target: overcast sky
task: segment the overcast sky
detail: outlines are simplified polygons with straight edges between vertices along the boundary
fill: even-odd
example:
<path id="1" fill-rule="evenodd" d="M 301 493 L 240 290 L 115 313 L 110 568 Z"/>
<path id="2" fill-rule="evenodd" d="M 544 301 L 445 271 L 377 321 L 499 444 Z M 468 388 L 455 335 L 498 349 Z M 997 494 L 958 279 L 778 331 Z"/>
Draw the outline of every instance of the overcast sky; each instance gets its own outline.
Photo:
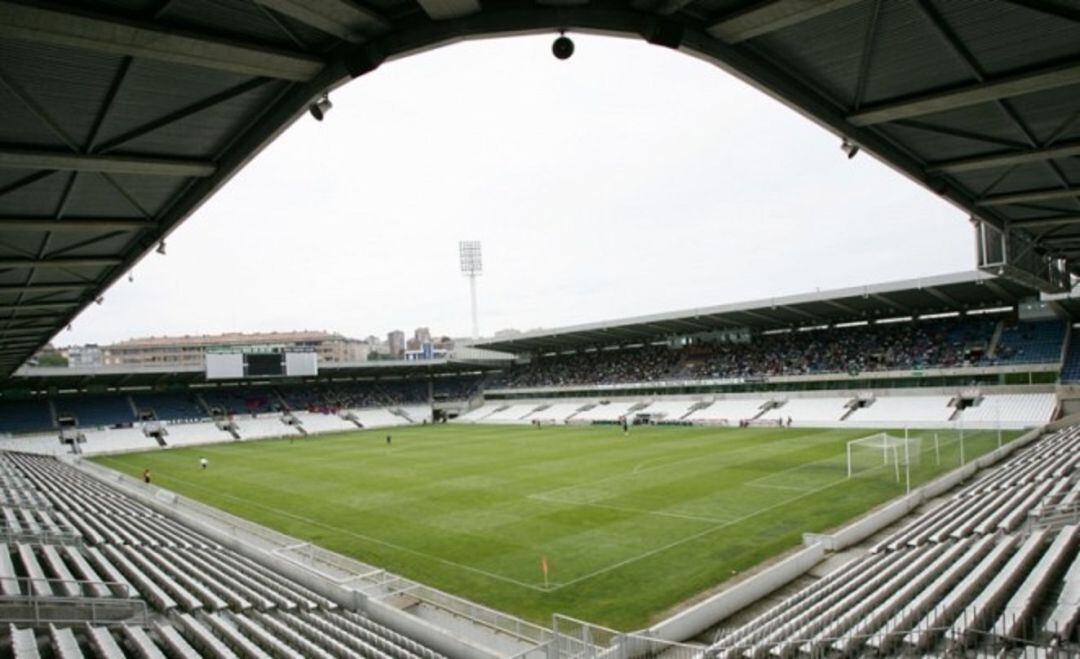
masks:
<path id="1" fill-rule="evenodd" d="M 167 239 L 168 256 L 151 255 L 106 294 L 105 304 L 89 308 L 55 343 L 106 343 L 135 336 L 325 328 L 358 337 L 427 325 L 436 333 L 463 336 L 470 332 L 467 283 L 459 274 L 457 241 L 474 238 L 483 241 L 484 273 L 479 283 L 480 333 L 563 325 L 971 269 L 974 263 L 972 229 L 961 212 L 865 154 L 847 161 L 834 135 L 708 63 L 638 41 L 572 34 L 578 48 L 571 61 L 559 62 L 550 55 L 551 36 L 468 42 L 390 63 L 332 93 L 333 109 L 322 124 L 305 115 Z"/>

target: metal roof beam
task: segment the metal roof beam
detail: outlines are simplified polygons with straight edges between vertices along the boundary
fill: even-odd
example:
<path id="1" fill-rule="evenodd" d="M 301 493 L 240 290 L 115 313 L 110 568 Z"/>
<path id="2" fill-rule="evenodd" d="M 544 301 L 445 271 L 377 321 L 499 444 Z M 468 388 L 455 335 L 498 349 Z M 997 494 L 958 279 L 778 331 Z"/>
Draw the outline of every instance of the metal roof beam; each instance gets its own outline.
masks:
<path id="1" fill-rule="evenodd" d="M 851 315 L 856 316 L 865 316 L 866 314 L 858 311 L 853 308 L 834 300 L 823 300 L 824 303 Z"/>
<path id="2" fill-rule="evenodd" d="M 991 279 L 983 280 L 983 285 L 1004 300 L 1014 302 L 1017 300 L 1016 296 L 1010 293 L 1003 287 L 995 281 Z"/>
<path id="3" fill-rule="evenodd" d="M 75 257 L 59 257 L 57 258 L 34 259 L 24 258 L 0 258 L 0 268 L 56 268 L 79 267 L 109 267 L 121 264 L 123 259 L 112 257 L 95 257 L 91 258 Z"/>
<path id="4" fill-rule="evenodd" d="M 928 172 L 939 172 L 958 173 L 992 168 L 1007 167 L 1035 163 L 1080 155 L 1080 141 L 1074 141 L 1056 146 L 1016 152 L 1010 152 L 941 162 L 930 165 Z"/>
<path id="5" fill-rule="evenodd" d="M 1046 217 L 1012 220 L 1008 223 L 1010 227 L 1024 229 L 1080 223 L 1080 215 L 1062 215 L 1060 216 L 1050 216 Z"/>
<path id="6" fill-rule="evenodd" d="M 0 294 L 23 293 L 32 293 L 48 294 L 83 290 L 94 285 L 94 283 L 88 281 L 79 283 L 49 284 L 6 284 L 0 285 Z"/>
<path id="7" fill-rule="evenodd" d="M 105 219 L 91 218 L 79 219 L 67 218 L 60 220 L 48 218 L 14 217 L 0 217 L 0 232 L 46 231 L 51 232 L 98 232 L 139 231 L 152 228 L 157 225 L 151 220 L 133 219 Z"/>
<path id="8" fill-rule="evenodd" d="M 38 337 L 42 333 L 40 329 L 34 329 L 14 328 L 12 329 L 0 329 L 0 337 L 7 336 L 29 336 Z"/>
<path id="9" fill-rule="evenodd" d="M 709 34 L 729 44 L 734 44 L 781 29 L 792 26 L 822 15 L 844 8 L 862 0 L 768 0 L 757 4 L 728 16 L 710 26 L 706 30 Z"/>
<path id="10" fill-rule="evenodd" d="M 188 177 L 208 177 L 216 171 L 216 166 L 210 161 L 163 158 L 154 158 L 123 156 L 89 155 L 66 152 L 20 149 L 0 149 L 0 168 L 58 170 L 124 174 Z"/>
<path id="11" fill-rule="evenodd" d="M 113 150 L 122 145 L 167 126 L 214 107 L 267 85 L 270 81 L 269 78 L 255 78 L 203 99 L 115 136 L 95 146 L 93 150 L 96 153 L 105 153 Z"/>
<path id="12" fill-rule="evenodd" d="M 906 305 L 902 304 L 891 299 L 882 294 L 877 293 L 869 295 L 870 298 L 882 303 L 894 309 L 906 314 L 912 314 L 913 312 L 911 308 Z"/>
<path id="13" fill-rule="evenodd" d="M 952 307 L 963 307 L 964 305 L 954 298 L 948 295 L 936 287 L 927 287 L 922 289 L 938 300 Z"/>
<path id="14" fill-rule="evenodd" d="M 77 300 L 72 302 L 60 302 L 38 303 L 0 305 L 0 312 L 58 310 L 67 309 L 79 305 Z"/>
<path id="15" fill-rule="evenodd" d="M 476 0 L 416 0 L 431 20 L 449 20 L 478 13 L 481 9 L 480 3 Z"/>
<path id="16" fill-rule="evenodd" d="M 977 201 L 976 205 L 983 207 L 988 207 L 1013 204 L 1051 200 L 1074 198 L 1080 197 L 1080 187 L 1046 189 L 1027 192 L 996 195 L 990 196 Z"/>
<path id="17" fill-rule="evenodd" d="M 880 104 L 849 116 L 848 121 L 856 126 L 868 126 L 913 117 L 948 111 L 958 108 L 1080 83 L 1080 63 L 1071 62 L 1063 65 L 989 79 L 981 82 L 960 86 L 950 90 L 923 95 L 912 99 Z"/>
<path id="18" fill-rule="evenodd" d="M 1045 0 L 1006 0 L 1012 4 L 1018 5 L 1039 12 L 1073 21 L 1080 21 L 1080 9 L 1076 9 L 1059 2 L 1048 2 Z"/>
<path id="19" fill-rule="evenodd" d="M 786 310 L 815 321 L 822 321 L 823 319 L 819 316 L 790 305 L 784 305 L 777 308 L 779 309 Z"/>
<path id="20" fill-rule="evenodd" d="M 325 62 L 316 57 L 234 41 L 98 14 L 31 6 L 0 0 L 0 37 L 90 50 L 134 57 L 143 57 L 248 75 L 303 81 L 311 80 L 323 67 Z"/>
<path id="21" fill-rule="evenodd" d="M 52 326 L 56 325 L 58 319 L 52 314 L 47 315 L 31 314 L 26 316 L 10 317 L 0 319 L 0 323 L 4 323 L 6 328 L 13 329 L 40 329 L 43 325 Z M 12 323 L 19 323 L 19 327 L 13 327 Z"/>
<path id="22" fill-rule="evenodd" d="M 325 33 L 353 43 L 361 43 L 367 36 L 384 31 L 391 26 L 388 20 L 372 11 L 347 0 L 255 0 L 256 3 Z"/>
<path id="23" fill-rule="evenodd" d="M 732 313 L 742 314 L 764 322 L 770 324 L 782 324 L 784 321 L 780 319 L 773 318 L 757 312 L 748 310 L 740 310 Z"/>

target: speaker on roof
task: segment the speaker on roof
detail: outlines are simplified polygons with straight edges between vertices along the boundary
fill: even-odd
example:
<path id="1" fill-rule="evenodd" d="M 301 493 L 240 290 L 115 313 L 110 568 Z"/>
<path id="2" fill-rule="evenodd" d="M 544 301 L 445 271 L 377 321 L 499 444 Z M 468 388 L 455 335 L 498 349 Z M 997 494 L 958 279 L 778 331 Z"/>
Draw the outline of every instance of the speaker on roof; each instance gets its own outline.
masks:
<path id="1" fill-rule="evenodd" d="M 346 69 L 352 78 L 356 78 L 375 70 L 379 67 L 386 57 L 382 50 L 371 44 L 364 44 L 346 52 L 343 58 L 343 62 Z"/>
<path id="2" fill-rule="evenodd" d="M 683 24 L 669 19 L 662 18 L 658 18 L 648 22 L 642 35 L 648 43 L 675 49 L 679 48 L 683 39 L 684 33 L 684 28 Z"/>

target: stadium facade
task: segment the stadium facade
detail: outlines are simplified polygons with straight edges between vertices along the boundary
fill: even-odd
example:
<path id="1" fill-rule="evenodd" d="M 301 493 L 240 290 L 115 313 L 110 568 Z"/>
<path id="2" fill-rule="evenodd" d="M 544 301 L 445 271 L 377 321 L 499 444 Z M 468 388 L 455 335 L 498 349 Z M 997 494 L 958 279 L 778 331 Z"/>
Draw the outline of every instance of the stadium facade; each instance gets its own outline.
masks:
<path id="1" fill-rule="evenodd" d="M 361 340 L 348 338 L 340 334 L 321 331 L 234 333 L 213 335 L 135 338 L 102 347 L 102 364 L 110 366 L 191 366 L 202 367 L 205 363 L 205 356 L 208 351 L 244 349 L 257 346 L 272 347 L 277 349 L 315 352 L 321 362 L 358 362 L 366 360 L 370 349 L 367 343 Z"/>

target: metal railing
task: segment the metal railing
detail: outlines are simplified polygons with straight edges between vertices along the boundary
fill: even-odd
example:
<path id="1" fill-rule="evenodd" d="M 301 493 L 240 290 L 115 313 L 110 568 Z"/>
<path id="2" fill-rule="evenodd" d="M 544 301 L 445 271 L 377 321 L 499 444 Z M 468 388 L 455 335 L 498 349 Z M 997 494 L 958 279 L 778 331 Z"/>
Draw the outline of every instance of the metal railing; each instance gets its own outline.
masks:
<path id="1" fill-rule="evenodd" d="M 1039 507 L 1029 512 L 1025 522 L 1024 533 L 1030 533 L 1043 529 L 1049 529 L 1056 530 L 1068 525 L 1080 523 L 1080 501 L 1067 504 L 1056 504 Z"/>
<path id="2" fill-rule="evenodd" d="M 547 652 L 545 659 L 631 659 L 651 657 L 662 657 L 666 659 L 698 659 L 705 650 L 704 646 L 664 640 L 641 633 L 625 633 L 566 616 L 555 614 L 552 623 L 554 637 L 551 642 L 545 645 Z"/>
<path id="3" fill-rule="evenodd" d="M 1039 649 L 1047 657 L 1077 657 L 1080 653 L 1080 647 L 1063 645 L 1062 630 L 1042 628 L 1030 617 L 986 621 L 983 616 L 969 616 L 962 613 L 949 624 L 936 626 L 920 624 L 910 628 L 888 628 L 865 634 L 845 634 L 830 636 L 789 637 L 772 641 L 740 640 L 726 643 L 723 638 L 706 648 L 698 648 L 699 654 L 693 657 L 717 658 L 770 655 L 785 656 L 796 654 L 811 657 L 844 656 L 857 656 L 863 651 L 885 656 L 952 655 L 963 656 L 966 651 L 975 650 L 990 656 L 1006 651 L 1028 648 Z M 604 655 L 605 659 L 624 659 L 624 655 Z M 670 655 L 679 659 L 683 655 Z M 653 656 L 637 654 L 628 656 Z"/>
<path id="4" fill-rule="evenodd" d="M 0 592 L 10 592 L 14 590 L 22 594 L 0 595 L 0 621 L 36 625 L 52 623 L 76 623 L 87 622 L 100 625 L 121 624 L 147 625 L 150 619 L 146 601 L 136 598 L 136 594 L 126 583 L 52 579 L 29 577 L 1 577 L 0 582 Z M 95 596 L 95 591 L 108 591 L 110 596 Z M 79 596 L 69 593 L 78 590 Z M 56 595 L 49 592 L 69 594 Z"/>
<path id="5" fill-rule="evenodd" d="M 83 536 L 73 529 L 62 529 L 58 531 L 40 530 L 35 531 L 25 530 L 14 530 L 10 528 L 0 528 L 0 543 L 21 543 L 82 546 L 84 541 Z"/>

